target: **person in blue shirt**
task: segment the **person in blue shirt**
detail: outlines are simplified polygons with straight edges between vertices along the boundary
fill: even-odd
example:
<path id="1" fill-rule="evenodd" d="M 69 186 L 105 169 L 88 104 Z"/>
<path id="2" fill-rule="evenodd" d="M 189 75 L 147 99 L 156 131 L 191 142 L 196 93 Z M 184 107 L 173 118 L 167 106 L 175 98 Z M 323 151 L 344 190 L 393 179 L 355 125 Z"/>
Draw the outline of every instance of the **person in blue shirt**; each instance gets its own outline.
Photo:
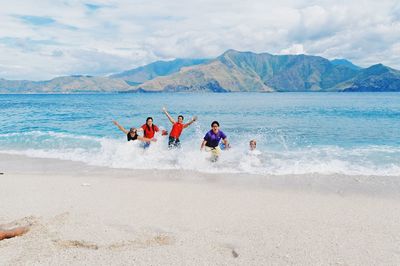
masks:
<path id="1" fill-rule="evenodd" d="M 201 145 L 200 150 L 204 150 L 212 152 L 212 156 L 211 161 L 215 162 L 216 161 L 217 161 L 221 151 L 219 144 L 221 139 L 227 150 L 229 147 L 229 143 L 227 137 L 223 131 L 219 130 L 219 125 L 218 121 L 213 121 L 211 124 L 211 130 L 207 132 L 205 136 Z"/>

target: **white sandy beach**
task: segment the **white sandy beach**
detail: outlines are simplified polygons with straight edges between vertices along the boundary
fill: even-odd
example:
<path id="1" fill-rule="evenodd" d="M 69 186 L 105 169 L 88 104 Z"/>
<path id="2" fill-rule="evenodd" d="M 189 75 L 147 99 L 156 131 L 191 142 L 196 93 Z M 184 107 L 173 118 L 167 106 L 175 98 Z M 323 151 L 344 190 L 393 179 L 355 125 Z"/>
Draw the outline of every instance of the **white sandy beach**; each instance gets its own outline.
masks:
<path id="1" fill-rule="evenodd" d="M 21 156 L 2 154 L 0 158 L 0 195 L 0 224 L 17 225 L 31 224 L 30 232 L 23 236 L 0 241 L 0 265 L 288 265 L 400 265 L 400 177 L 300 176 L 257 176 L 212 174 L 184 171 L 167 171 L 153 170 L 139 171 L 93 167 L 79 163 L 57 160 L 28 158 Z"/>

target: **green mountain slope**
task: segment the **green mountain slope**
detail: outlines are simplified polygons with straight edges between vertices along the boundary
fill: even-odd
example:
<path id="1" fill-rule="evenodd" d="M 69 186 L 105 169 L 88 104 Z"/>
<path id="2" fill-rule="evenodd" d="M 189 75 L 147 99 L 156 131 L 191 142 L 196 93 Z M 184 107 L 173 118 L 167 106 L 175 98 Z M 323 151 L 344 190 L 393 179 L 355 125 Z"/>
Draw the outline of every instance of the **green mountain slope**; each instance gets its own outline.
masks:
<path id="1" fill-rule="evenodd" d="M 157 61 L 153 63 L 140 67 L 126 71 L 116 74 L 109 76 L 112 78 L 122 79 L 133 85 L 134 84 L 139 84 L 152 79 L 159 76 L 166 76 L 179 71 L 184 67 L 196 65 L 204 63 L 208 61 L 208 59 L 176 59 L 171 61 Z"/>
<path id="2" fill-rule="evenodd" d="M 164 77 L 159 77 L 137 86 L 138 89 L 149 91 L 197 91 L 202 90 L 211 91 L 215 91 L 216 87 L 219 91 L 260 91 L 264 92 L 273 91 L 322 91 L 330 88 L 355 76 L 358 71 L 343 65 L 335 65 L 328 60 L 318 56 L 296 55 L 273 55 L 266 53 L 258 54 L 250 52 L 240 52 L 232 50 L 228 51 L 208 63 L 183 69 L 177 73 Z"/>

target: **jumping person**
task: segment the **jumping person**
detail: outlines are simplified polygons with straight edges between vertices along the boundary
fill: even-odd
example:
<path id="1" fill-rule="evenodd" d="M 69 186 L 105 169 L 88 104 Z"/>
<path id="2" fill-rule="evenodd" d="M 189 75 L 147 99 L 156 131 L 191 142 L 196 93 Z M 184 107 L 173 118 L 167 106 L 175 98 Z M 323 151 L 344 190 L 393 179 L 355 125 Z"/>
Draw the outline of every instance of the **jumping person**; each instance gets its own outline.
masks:
<path id="1" fill-rule="evenodd" d="M 155 133 L 159 131 L 159 128 L 154 124 L 153 123 L 153 119 L 152 117 L 148 117 L 146 120 L 146 123 L 141 126 L 141 127 L 136 130 L 140 131 L 143 131 L 143 137 L 150 139 L 153 139 L 155 134 Z M 148 140 L 146 143 L 145 141 L 143 148 L 147 148 L 150 146 L 150 142 Z"/>
<path id="2" fill-rule="evenodd" d="M 156 139 L 154 138 L 148 138 L 140 136 L 137 133 L 137 129 L 135 128 L 130 128 L 129 132 L 128 130 L 127 130 L 123 127 L 116 121 L 114 119 L 113 123 L 123 132 L 127 135 L 127 141 L 133 141 L 138 140 L 144 142 L 156 141 Z"/>
<path id="3" fill-rule="evenodd" d="M 197 120 L 197 118 L 195 115 L 191 120 L 191 121 L 185 124 L 183 124 L 184 117 L 181 115 L 178 116 L 178 121 L 176 122 L 170 115 L 167 111 L 165 107 L 163 107 L 163 111 L 171 123 L 173 125 L 169 135 L 168 148 L 180 147 L 180 142 L 179 138 L 184 128 L 186 128 L 191 125 L 191 124 Z"/>
<path id="4" fill-rule="evenodd" d="M 146 123 L 144 124 L 139 128 L 138 127 L 138 131 L 143 131 L 144 133 L 144 137 L 151 139 L 154 137 L 155 133 L 159 131 L 159 128 L 154 124 L 153 123 L 153 119 L 152 117 L 148 117 L 146 120 Z"/>
<path id="5" fill-rule="evenodd" d="M 207 151 L 211 151 L 213 156 L 212 155 L 211 161 L 213 162 L 217 161 L 221 151 L 219 144 L 221 138 L 227 150 L 229 147 L 229 143 L 227 139 L 227 136 L 220 130 L 219 129 L 219 124 L 216 120 L 211 123 L 211 130 L 207 132 L 205 136 L 201 145 L 200 150 L 203 150 L 205 146 L 206 150 Z"/>

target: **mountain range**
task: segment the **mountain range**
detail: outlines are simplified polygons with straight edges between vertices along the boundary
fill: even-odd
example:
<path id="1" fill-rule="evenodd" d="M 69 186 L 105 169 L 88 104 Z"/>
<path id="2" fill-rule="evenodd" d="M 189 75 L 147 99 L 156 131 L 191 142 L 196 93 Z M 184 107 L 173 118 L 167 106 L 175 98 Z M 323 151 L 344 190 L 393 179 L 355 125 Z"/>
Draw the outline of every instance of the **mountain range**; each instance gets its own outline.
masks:
<path id="1" fill-rule="evenodd" d="M 239 92 L 262 92 L 353 91 L 400 91 L 400 71 L 380 64 L 373 65 L 367 68 L 361 68 L 344 59 L 329 60 L 319 56 L 305 55 L 274 55 L 267 53 L 240 52 L 233 50 L 229 50 L 216 58 L 212 59 L 177 59 L 170 61 L 159 61 L 137 68 L 108 76 L 91 76 L 79 75 L 60 77 L 45 81 L 10 80 L 0 79 L 0 93 L 79 93 L 102 92 Z"/>

